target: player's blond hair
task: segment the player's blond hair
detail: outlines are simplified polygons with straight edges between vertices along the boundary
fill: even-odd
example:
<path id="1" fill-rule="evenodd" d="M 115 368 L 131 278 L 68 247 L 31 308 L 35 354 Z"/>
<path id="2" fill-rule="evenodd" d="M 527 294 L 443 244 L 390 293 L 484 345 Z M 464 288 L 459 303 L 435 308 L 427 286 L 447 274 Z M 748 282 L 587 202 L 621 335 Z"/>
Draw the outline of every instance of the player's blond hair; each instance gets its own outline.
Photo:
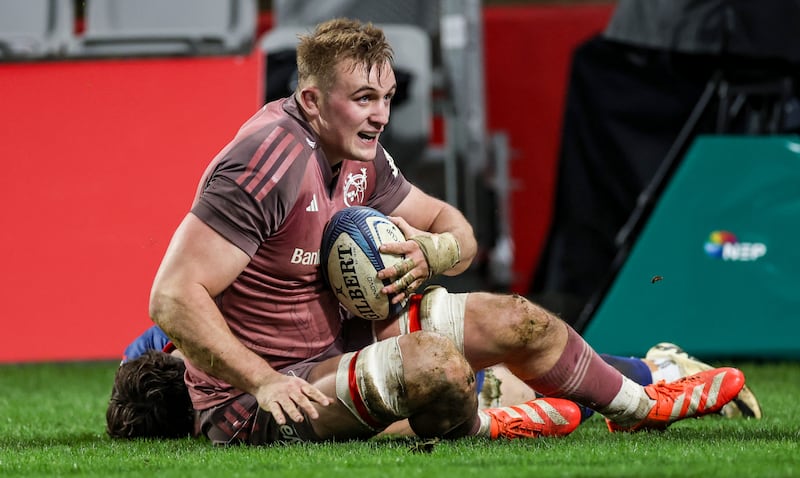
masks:
<path id="1" fill-rule="evenodd" d="M 382 67 L 393 62 L 393 51 L 382 30 L 371 23 L 363 23 L 357 20 L 345 18 L 336 18 L 319 24 L 311 34 L 299 36 L 300 41 L 297 47 L 298 89 L 313 84 L 326 91 L 334 84 L 337 65 L 344 61 L 350 61 L 352 70 L 362 66 L 368 75 L 376 67 L 380 77 Z"/>

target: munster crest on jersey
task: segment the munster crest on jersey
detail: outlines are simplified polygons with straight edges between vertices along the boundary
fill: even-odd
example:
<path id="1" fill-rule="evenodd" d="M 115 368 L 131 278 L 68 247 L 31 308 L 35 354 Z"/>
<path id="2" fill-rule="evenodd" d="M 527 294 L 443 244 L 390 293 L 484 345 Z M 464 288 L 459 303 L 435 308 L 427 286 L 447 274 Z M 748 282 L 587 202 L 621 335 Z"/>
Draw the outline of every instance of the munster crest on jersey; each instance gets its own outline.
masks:
<path id="1" fill-rule="evenodd" d="M 343 198 L 346 206 L 363 205 L 367 186 L 367 168 L 360 168 L 360 174 L 349 173 L 343 187 Z"/>

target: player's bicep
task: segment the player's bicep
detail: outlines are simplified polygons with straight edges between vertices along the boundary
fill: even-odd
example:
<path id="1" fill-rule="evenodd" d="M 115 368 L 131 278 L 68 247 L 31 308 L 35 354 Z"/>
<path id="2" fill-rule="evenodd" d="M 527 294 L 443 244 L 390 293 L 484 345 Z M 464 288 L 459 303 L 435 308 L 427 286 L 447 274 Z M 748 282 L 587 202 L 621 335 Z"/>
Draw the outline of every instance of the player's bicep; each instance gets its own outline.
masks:
<path id="1" fill-rule="evenodd" d="M 401 217 L 413 227 L 424 231 L 431 231 L 431 227 L 442 209 L 446 204 L 438 199 L 425 193 L 413 185 L 409 193 L 397 207 L 388 215 Z"/>
<path id="2" fill-rule="evenodd" d="M 178 227 L 170 243 L 156 277 L 155 287 L 166 287 L 179 290 L 185 287 L 200 286 L 204 287 L 212 298 L 220 293 L 235 280 L 251 260 L 245 252 L 218 233 L 190 212 Z"/>

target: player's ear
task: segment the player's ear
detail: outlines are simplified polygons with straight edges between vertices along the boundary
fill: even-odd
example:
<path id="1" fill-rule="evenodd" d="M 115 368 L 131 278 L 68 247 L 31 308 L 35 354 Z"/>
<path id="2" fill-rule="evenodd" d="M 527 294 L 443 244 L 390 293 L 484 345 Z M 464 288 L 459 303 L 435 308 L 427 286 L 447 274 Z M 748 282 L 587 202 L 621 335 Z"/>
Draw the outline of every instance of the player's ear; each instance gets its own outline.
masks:
<path id="1" fill-rule="evenodd" d="M 307 87 L 300 90 L 298 99 L 301 106 L 308 115 L 315 116 L 319 115 L 319 111 L 320 91 L 314 87 Z"/>

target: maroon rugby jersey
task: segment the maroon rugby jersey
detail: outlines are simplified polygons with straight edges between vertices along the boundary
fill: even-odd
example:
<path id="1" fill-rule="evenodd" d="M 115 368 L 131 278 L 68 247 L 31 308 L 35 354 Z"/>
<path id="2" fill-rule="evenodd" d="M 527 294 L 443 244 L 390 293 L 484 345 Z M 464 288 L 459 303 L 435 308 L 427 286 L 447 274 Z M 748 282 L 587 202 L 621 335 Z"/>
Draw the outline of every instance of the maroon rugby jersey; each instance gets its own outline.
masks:
<path id="1" fill-rule="evenodd" d="M 408 195 L 411 186 L 381 147 L 373 162 L 344 161 L 336 180 L 323 152 L 317 145 L 317 136 L 299 112 L 294 97 L 269 103 L 244 124 L 236 136 L 209 165 L 200 183 L 192 213 L 249 255 L 252 261 L 228 289 L 215 300 L 235 336 L 277 369 L 302 361 L 326 350 L 340 333 L 343 319 L 337 300 L 324 284 L 319 263 L 322 232 L 332 215 L 346 206 L 367 205 L 388 214 Z M 187 363 L 187 382 L 196 409 L 206 409 L 241 393 Z"/>

